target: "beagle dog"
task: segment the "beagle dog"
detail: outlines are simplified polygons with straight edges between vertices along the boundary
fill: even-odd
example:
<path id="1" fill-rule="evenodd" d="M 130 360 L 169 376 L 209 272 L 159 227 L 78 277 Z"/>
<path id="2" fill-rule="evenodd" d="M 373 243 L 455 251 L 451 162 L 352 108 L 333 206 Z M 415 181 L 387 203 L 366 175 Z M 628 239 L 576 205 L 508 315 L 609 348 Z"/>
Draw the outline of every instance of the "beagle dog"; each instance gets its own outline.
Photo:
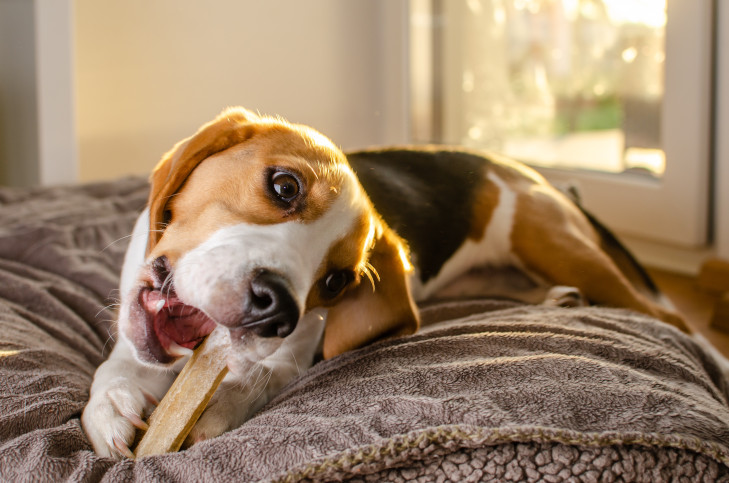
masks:
<path id="1" fill-rule="evenodd" d="M 81 422 L 98 455 L 130 458 L 136 428 L 145 428 L 144 418 L 161 399 L 197 344 L 217 326 L 227 327 L 231 342 L 228 357 L 229 372 L 188 438 L 188 444 L 214 437 L 241 424 L 319 356 L 330 358 L 380 339 L 415 333 L 419 323 L 415 302 L 427 298 L 499 293 L 498 284 L 484 275 L 492 268 L 509 267 L 527 280 L 516 284 L 516 297 L 532 302 L 542 301 L 553 286 L 573 286 L 590 303 L 629 308 L 649 314 L 686 329 L 679 317 L 661 305 L 658 291 L 636 262 L 602 226 L 532 169 L 510 160 L 457 149 L 432 147 L 374 150 L 343 154 L 328 138 L 310 128 L 232 107 L 166 153 L 152 174 L 148 205 L 135 225 L 122 270 L 116 343 L 109 357 L 96 372 Z"/>

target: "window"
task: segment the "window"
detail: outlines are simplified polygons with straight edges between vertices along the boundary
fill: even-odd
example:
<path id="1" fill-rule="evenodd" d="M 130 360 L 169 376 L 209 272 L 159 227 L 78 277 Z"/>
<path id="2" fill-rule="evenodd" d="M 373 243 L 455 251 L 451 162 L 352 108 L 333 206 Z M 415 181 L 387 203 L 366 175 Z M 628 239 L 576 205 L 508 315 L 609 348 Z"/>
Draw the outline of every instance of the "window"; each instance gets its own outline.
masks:
<path id="1" fill-rule="evenodd" d="M 496 151 L 534 165 L 557 184 L 576 184 L 588 208 L 622 234 L 685 246 L 700 246 L 707 242 L 711 142 L 712 2 L 708 0 L 414 0 L 411 5 L 411 44 L 413 76 L 414 134 L 417 141 L 456 144 Z"/>

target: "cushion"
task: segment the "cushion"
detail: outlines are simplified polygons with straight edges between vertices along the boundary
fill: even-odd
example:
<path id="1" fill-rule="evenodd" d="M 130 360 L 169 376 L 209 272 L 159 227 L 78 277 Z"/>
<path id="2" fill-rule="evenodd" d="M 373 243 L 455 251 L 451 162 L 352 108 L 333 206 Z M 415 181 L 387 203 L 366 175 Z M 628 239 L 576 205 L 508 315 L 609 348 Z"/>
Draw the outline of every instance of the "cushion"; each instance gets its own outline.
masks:
<path id="1" fill-rule="evenodd" d="M 25 189 L 0 188 L 0 481 L 28 478 L 43 480 L 295 481 L 351 479 L 365 481 L 439 480 L 556 481 L 567 479 L 653 481 L 679 479 L 690 481 L 729 480 L 729 386 L 716 361 L 689 337 L 662 322 L 625 310 L 602 308 L 551 308 L 484 299 L 444 301 L 420 307 L 425 327 L 416 335 L 383 341 L 320 363 L 298 376 L 251 419 L 237 429 L 174 454 L 119 461 L 95 456 L 79 422 L 94 372 L 113 347 L 114 297 L 123 255 L 134 220 L 146 201 L 148 186 L 143 179 L 129 178 L 90 185 Z"/>

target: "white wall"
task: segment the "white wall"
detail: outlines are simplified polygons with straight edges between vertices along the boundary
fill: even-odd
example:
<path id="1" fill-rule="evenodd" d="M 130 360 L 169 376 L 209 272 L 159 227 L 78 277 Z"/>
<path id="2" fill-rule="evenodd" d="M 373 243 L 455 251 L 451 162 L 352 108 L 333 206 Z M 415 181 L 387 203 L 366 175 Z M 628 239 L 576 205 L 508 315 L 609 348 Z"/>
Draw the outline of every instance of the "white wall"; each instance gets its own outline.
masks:
<path id="1" fill-rule="evenodd" d="M 76 105 L 80 176 L 82 181 L 116 177 L 129 173 L 148 173 L 164 151 L 229 105 L 239 105 L 314 126 L 345 148 L 406 141 L 407 129 L 405 26 L 406 0 L 265 0 L 215 0 L 207 3 L 194 0 L 133 0 L 119 1 L 75 0 Z"/>
<path id="2" fill-rule="evenodd" d="M 78 147 L 76 132 L 75 77 L 73 43 L 74 34 L 73 11 L 73 0 L 34 0 L 35 7 L 36 79 L 37 112 L 38 116 L 39 184 L 64 183 L 70 184 L 79 180 Z"/>

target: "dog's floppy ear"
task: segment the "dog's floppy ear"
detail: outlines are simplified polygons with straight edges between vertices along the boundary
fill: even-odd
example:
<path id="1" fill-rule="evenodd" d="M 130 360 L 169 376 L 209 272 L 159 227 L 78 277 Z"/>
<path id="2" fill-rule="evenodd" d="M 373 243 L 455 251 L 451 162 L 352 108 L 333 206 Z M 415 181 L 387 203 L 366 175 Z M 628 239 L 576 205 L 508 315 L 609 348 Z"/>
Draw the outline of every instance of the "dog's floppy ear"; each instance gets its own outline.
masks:
<path id="1" fill-rule="evenodd" d="M 191 137 L 181 141 L 165 154 L 155 168 L 150 178 L 151 186 L 148 202 L 150 213 L 150 229 L 147 253 L 151 251 L 161 237 L 165 222 L 165 209 L 170 197 L 176 193 L 196 166 L 210 156 L 242 142 L 251 137 L 254 130 L 254 121 L 260 118 L 254 113 L 242 108 L 231 108 L 224 111 L 214 120 L 204 125 Z"/>
<path id="2" fill-rule="evenodd" d="M 340 302 L 329 309 L 323 341 L 323 356 L 327 359 L 382 338 L 415 333 L 419 326 L 419 316 L 409 290 L 409 275 L 412 269 L 402 242 L 389 228 L 385 227 L 377 239 L 370 255 L 369 263 L 373 269 L 374 288 L 366 279 L 346 293 Z"/>

